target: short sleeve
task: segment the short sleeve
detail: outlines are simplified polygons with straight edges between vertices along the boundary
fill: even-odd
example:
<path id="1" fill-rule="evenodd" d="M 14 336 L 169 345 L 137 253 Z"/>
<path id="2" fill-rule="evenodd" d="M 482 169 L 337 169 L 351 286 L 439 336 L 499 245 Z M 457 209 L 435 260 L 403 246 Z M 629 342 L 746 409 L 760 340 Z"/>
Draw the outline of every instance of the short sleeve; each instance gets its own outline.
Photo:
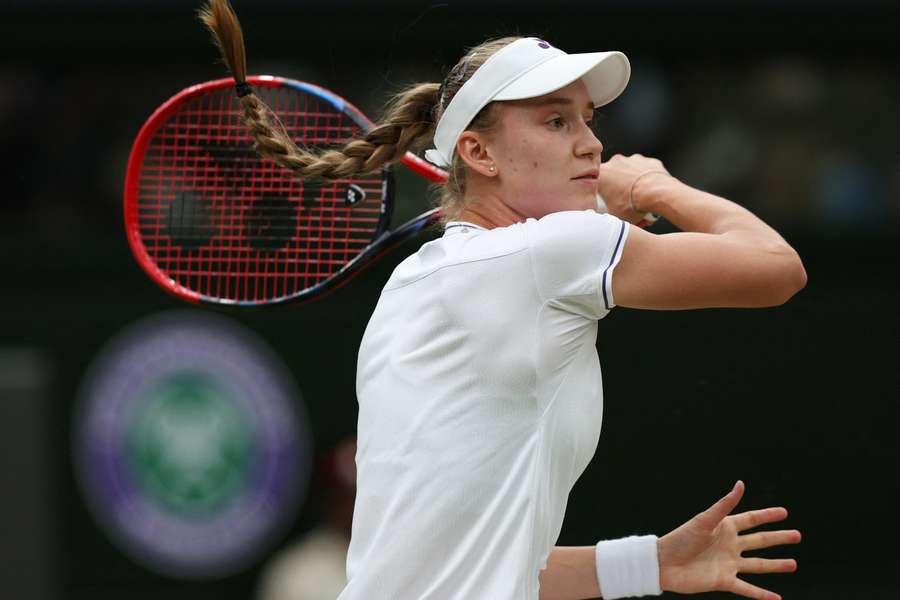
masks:
<path id="1" fill-rule="evenodd" d="M 525 223 L 536 287 L 543 300 L 571 312 L 593 319 L 601 319 L 615 306 L 612 291 L 613 273 L 620 258 L 628 233 L 628 224 L 614 216 L 587 210 L 552 213 L 538 220 L 530 219 Z"/>

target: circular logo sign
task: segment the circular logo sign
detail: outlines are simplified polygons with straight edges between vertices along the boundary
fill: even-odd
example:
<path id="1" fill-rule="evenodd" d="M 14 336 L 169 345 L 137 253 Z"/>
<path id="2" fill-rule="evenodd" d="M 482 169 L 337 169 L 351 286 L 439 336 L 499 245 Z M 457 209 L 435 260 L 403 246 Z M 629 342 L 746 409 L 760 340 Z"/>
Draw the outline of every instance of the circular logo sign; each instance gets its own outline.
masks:
<path id="1" fill-rule="evenodd" d="M 123 551 L 148 568 L 168 576 L 197 579 L 227 576 L 245 567 L 263 553 L 293 517 L 308 483 L 311 443 L 298 390 L 283 365 L 255 335 L 222 316 L 176 312 L 145 319 L 119 335 L 98 356 L 85 379 L 74 431 L 75 467 L 78 480 L 93 516 Z"/>

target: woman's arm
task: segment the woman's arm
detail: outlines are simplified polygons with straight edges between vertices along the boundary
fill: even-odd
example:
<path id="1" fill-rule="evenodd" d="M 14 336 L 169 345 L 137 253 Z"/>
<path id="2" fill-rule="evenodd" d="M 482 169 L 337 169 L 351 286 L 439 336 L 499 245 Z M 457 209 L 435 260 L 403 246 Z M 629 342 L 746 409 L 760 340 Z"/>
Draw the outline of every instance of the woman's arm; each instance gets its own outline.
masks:
<path id="1" fill-rule="evenodd" d="M 758 307 L 782 304 L 806 284 L 806 274 L 798 254 L 776 231 L 747 210 L 727 200 L 685 185 L 667 173 L 659 160 L 637 155 L 626 157 L 617 155 L 601 166 L 600 190 L 611 213 L 626 220 L 635 221 L 646 211 L 662 215 L 684 232 L 655 235 L 632 226 L 613 280 L 613 294 L 616 305 L 652 309 L 679 309 L 717 307 Z"/>
<path id="2" fill-rule="evenodd" d="M 598 598 L 601 594 L 597 578 L 594 546 L 569 547 L 555 546 L 548 558 L 546 568 L 540 572 L 540 600 L 580 600 Z"/>
<path id="3" fill-rule="evenodd" d="M 710 507 L 657 541 L 660 590 L 685 594 L 722 591 L 758 600 L 781 600 L 781 595 L 751 584 L 737 577 L 741 573 L 782 573 L 795 571 L 798 565 L 794 559 L 768 559 L 742 556 L 746 552 L 800 542 L 801 534 L 796 530 L 744 532 L 762 525 L 781 521 L 787 517 L 787 510 L 780 507 L 749 511 L 734 515 L 730 514 L 741 500 L 746 487 L 739 481 L 730 492 Z M 598 582 L 595 547 L 557 547 L 550 552 L 545 569 L 540 572 L 540 600 L 581 600 L 600 597 L 602 582 Z"/>

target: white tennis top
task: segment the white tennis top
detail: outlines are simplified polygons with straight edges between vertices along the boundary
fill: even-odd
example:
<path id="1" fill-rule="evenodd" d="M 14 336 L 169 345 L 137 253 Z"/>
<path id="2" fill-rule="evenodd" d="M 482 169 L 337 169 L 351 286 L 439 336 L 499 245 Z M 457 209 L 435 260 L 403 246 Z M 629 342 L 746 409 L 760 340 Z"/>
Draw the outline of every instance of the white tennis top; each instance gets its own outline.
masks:
<path id="1" fill-rule="evenodd" d="M 587 211 L 566 211 L 491 231 L 463 222 L 449 223 L 442 238 L 427 243 L 395 269 L 384 289 L 364 335 L 358 357 L 357 388 L 359 406 L 356 503 L 347 566 L 349 582 L 340 600 L 537 600 L 540 572 L 560 533 L 569 492 L 596 450 L 602 419 L 602 380 L 596 348 L 597 323 L 614 305 L 610 282 L 628 232 L 626 223 L 610 215 Z"/>

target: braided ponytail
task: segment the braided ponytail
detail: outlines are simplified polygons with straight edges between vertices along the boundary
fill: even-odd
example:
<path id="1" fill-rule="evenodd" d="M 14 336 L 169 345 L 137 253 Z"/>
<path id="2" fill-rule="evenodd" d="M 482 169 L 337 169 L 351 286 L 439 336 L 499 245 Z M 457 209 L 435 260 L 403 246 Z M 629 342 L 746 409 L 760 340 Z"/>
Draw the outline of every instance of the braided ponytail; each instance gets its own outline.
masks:
<path id="1" fill-rule="evenodd" d="M 301 177 L 336 179 L 375 172 L 385 165 L 398 161 L 408 150 L 418 150 L 432 139 L 437 121 L 460 88 L 489 57 L 519 37 L 506 37 L 487 41 L 471 49 L 450 71 L 442 84 L 432 83 L 415 84 L 398 93 L 388 105 L 381 122 L 361 138 L 349 140 L 342 148 L 316 153 L 297 147 L 275 114 L 246 84 L 246 60 L 243 36 L 239 22 L 228 0 L 207 0 L 207 5 L 198 11 L 199 18 L 208 28 L 228 68 L 236 81 L 247 127 L 255 142 L 254 147 L 259 154 L 293 171 Z M 448 180 L 442 189 L 439 202 L 445 222 L 454 219 L 463 208 L 466 189 L 466 166 L 455 152 L 449 168 Z M 480 111 L 468 126 L 468 130 L 487 131 L 496 124 L 495 103 L 490 103 Z"/>
<path id="2" fill-rule="evenodd" d="M 241 26 L 228 0 L 208 0 L 207 5 L 199 10 L 198 16 L 208 29 L 239 89 L 248 92 L 239 98 L 248 130 L 255 141 L 254 148 L 261 155 L 295 172 L 298 176 L 331 179 L 337 179 L 379 171 L 384 165 L 397 161 L 409 150 L 417 147 L 432 137 L 434 129 L 434 108 L 438 101 L 439 84 L 427 83 L 414 85 L 397 95 L 388 108 L 382 122 L 361 138 L 350 140 L 343 148 L 329 150 L 320 154 L 299 148 L 293 141 L 278 118 L 267 105 L 246 86 L 246 54 Z"/>

